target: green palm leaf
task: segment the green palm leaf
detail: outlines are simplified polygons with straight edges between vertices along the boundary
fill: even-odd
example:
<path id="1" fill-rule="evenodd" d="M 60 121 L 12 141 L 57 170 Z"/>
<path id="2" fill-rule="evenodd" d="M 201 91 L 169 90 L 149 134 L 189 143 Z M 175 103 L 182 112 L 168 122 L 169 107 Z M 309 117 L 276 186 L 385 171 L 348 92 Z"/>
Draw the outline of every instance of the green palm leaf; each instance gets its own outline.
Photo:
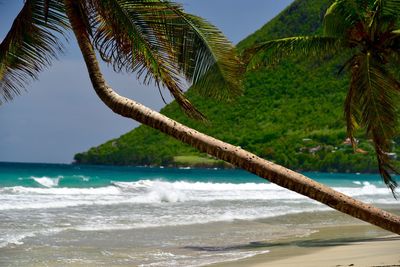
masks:
<path id="1" fill-rule="evenodd" d="M 396 100 L 400 91 L 400 84 L 384 66 L 380 61 L 380 58 L 370 53 L 365 53 L 355 57 L 351 65 L 352 77 L 351 85 L 348 97 L 353 98 L 345 103 L 347 107 L 345 110 L 348 123 L 351 126 L 349 119 L 356 120 L 358 124 L 366 129 L 367 136 L 372 139 L 377 156 L 379 171 L 387 186 L 392 190 L 393 194 L 397 183 L 391 178 L 390 171 L 398 172 L 393 166 L 390 160 L 388 153 L 391 149 L 391 143 L 397 132 L 397 109 L 395 105 Z M 349 132 L 351 138 L 353 138 L 351 130 Z"/>
<path id="2" fill-rule="evenodd" d="M 346 33 L 349 27 L 353 24 L 357 17 L 352 6 L 351 7 L 347 1 L 335 1 L 327 10 L 324 16 L 323 25 L 324 34 L 328 36 L 332 36 L 343 37 Z"/>
<path id="3" fill-rule="evenodd" d="M 373 0 L 336 0 L 327 10 L 324 17 L 323 26 L 324 30 L 324 34 L 328 36 L 344 37 L 349 33 L 349 29 L 355 27 L 359 27 L 363 29 L 367 29 L 367 23 L 363 19 L 370 8 L 373 6 L 374 2 Z"/>
<path id="4" fill-rule="evenodd" d="M 400 16 L 400 1 L 396 0 L 376 0 L 371 10 L 372 14 L 371 19 L 369 26 L 372 34 L 378 31 L 385 32 L 390 32 L 396 28 L 396 24 L 398 24 Z"/>
<path id="5" fill-rule="evenodd" d="M 37 79 L 38 73 L 51 64 L 51 62 L 63 48 L 62 44 L 59 40 L 60 35 L 63 35 L 65 29 L 68 28 L 67 18 L 64 14 L 64 8 L 62 2 L 53 0 L 48 1 L 40 0 L 27 0 L 22 9 L 14 21 L 10 30 L 0 45 L 0 94 L 5 101 L 9 101 L 16 95 L 20 94 L 20 90 L 29 82 L 33 79 Z"/>
<path id="6" fill-rule="evenodd" d="M 376 3 L 377 5 L 381 5 L 382 7 L 382 11 L 385 16 L 393 16 L 397 18 L 400 18 L 400 0 L 377 0 Z"/>
<path id="7" fill-rule="evenodd" d="M 193 117 L 203 119 L 202 115 L 186 98 L 183 93 L 184 86 L 183 79 L 195 84 L 200 88 L 205 87 L 204 91 L 212 91 L 217 95 L 228 95 L 239 90 L 238 78 L 240 64 L 234 58 L 234 51 L 229 42 L 224 39 L 223 35 L 212 26 L 198 18 L 184 13 L 180 6 L 169 2 L 150 0 L 133 1 L 129 0 L 92 0 L 91 2 L 97 14 L 96 31 L 94 35 L 94 43 L 103 59 L 112 64 L 117 71 L 125 70 L 135 72 L 147 83 L 154 81 L 156 85 L 166 87 L 189 115 Z M 213 75 L 204 75 L 212 70 L 219 74 L 217 78 Z"/>
<path id="8" fill-rule="evenodd" d="M 334 37 L 316 36 L 301 36 L 297 37 L 292 37 L 269 41 L 265 42 L 245 51 L 245 57 L 249 58 L 249 67 L 254 67 L 261 64 L 269 64 L 277 62 L 283 57 L 291 54 L 316 57 L 323 57 L 335 54 L 336 52 L 341 51 L 346 48 L 343 43 L 342 39 Z"/>
<path id="9" fill-rule="evenodd" d="M 357 81 L 356 77 L 358 77 L 358 67 L 355 67 L 357 64 L 357 56 L 350 59 L 344 66 L 344 68 L 352 68 L 349 66 L 353 65 L 354 67 L 353 69 L 354 75 L 350 76 L 352 77 L 350 84 L 349 90 L 346 97 L 344 105 L 344 112 L 346 123 L 347 132 L 347 136 L 349 137 L 354 150 L 356 149 L 356 142 L 354 136 L 355 131 L 359 125 L 360 119 L 361 113 L 360 115 L 360 110 L 358 104 L 360 101 L 360 95 L 361 95 Z"/>
<path id="10" fill-rule="evenodd" d="M 179 7 L 170 3 L 164 2 L 170 6 L 176 16 L 173 28 L 169 28 L 168 38 L 174 50 L 178 52 L 178 65 L 180 70 L 188 81 L 192 83 L 197 90 L 204 95 L 219 98 L 227 98 L 238 95 L 242 93 L 240 82 L 240 78 L 244 69 L 236 54 L 234 47 L 216 27 L 199 17 L 186 13 Z"/>
<path id="11" fill-rule="evenodd" d="M 91 2 L 95 17 L 95 24 L 94 43 L 101 56 L 106 62 L 111 63 L 116 71 L 121 71 L 136 72 L 138 77 L 142 79 L 146 85 L 153 80 L 158 87 L 163 86 L 167 88 L 187 114 L 192 117 L 198 119 L 204 119 L 204 117 L 186 98 L 183 94 L 183 88 L 181 78 L 177 69 L 171 48 L 165 37 L 161 38 L 155 33 L 163 30 L 164 24 L 168 23 L 168 10 L 162 2 L 156 1 L 92 0 Z"/>

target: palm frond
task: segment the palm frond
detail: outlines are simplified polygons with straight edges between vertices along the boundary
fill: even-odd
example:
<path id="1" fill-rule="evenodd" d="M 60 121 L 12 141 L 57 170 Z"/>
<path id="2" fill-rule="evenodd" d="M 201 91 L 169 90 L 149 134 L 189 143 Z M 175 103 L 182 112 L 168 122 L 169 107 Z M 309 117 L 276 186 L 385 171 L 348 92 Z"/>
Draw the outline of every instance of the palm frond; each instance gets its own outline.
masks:
<path id="1" fill-rule="evenodd" d="M 389 59 L 388 60 L 391 64 L 396 65 L 400 64 L 400 30 L 395 30 L 397 31 L 391 32 L 395 34 L 395 36 L 391 39 L 389 44 L 388 45 L 388 50 L 390 51 L 388 54 Z"/>
<path id="2" fill-rule="evenodd" d="M 315 57 L 321 57 L 332 55 L 339 51 L 346 49 L 344 42 L 340 38 L 319 36 L 302 36 L 298 37 L 292 37 L 268 41 L 245 51 L 245 56 L 247 59 L 250 68 L 263 64 L 272 64 L 277 62 L 283 57 L 291 54 Z"/>
<path id="3" fill-rule="evenodd" d="M 162 86 L 167 88 L 174 97 L 178 103 L 189 116 L 194 118 L 203 120 L 204 116 L 196 109 L 184 95 L 182 81 L 171 46 L 167 41 L 165 36 L 158 36 L 156 32 L 161 31 L 165 28 L 164 24 L 168 22 L 170 13 L 163 2 L 157 1 L 141 0 L 137 1 L 125 0 L 90 0 L 96 22 L 94 36 L 94 44 L 103 60 L 113 65 L 114 70 L 118 72 L 123 70 L 129 72 L 135 72 L 138 78 L 148 85 L 152 80 L 158 87 Z"/>
<path id="4" fill-rule="evenodd" d="M 354 75 L 352 75 L 352 81 L 351 79 L 349 90 L 346 97 L 344 105 L 344 113 L 346 122 L 347 136 L 350 140 L 354 151 L 356 148 L 356 143 L 354 135 L 355 131 L 359 125 L 357 124 L 360 120 L 360 115 L 358 105 L 357 105 L 360 101 L 360 97 L 359 88 L 357 83 L 358 79 L 355 79 L 358 69 L 359 68 L 354 68 Z M 349 65 L 350 64 L 354 63 L 354 57 L 349 61 Z"/>
<path id="5" fill-rule="evenodd" d="M 382 11 L 383 15 L 387 16 L 391 16 L 397 18 L 397 19 L 400 18 L 400 0 L 377 0 L 376 2 L 377 5 L 381 5 L 382 7 Z"/>
<path id="6" fill-rule="evenodd" d="M 181 7 L 176 4 L 159 0 L 90 0 L 97 17 L 96 31 L 94 35 L 94 42 L 102 58 L 113 65 L 116 71 L 124 70 L 136 73 L 146 84 L 154 80 L 156 85 L 166 87 L 189 115 L 196 118 L 203 119 L 203 115 L 193 107 L 183 94 L 184 87 L 183 78 L 197 86 L 200 92 L 206 92 L 207 95 L 228 97 L 233 94 L 238 94 L 240 87 L 239 83 L 241 66 L 235 55 L 233 47 L 215 27 L 197 17 L 184 13 Z M 212 71 L 214 75 L 205 75 Z"/>
<path id="7" fill-rule="evenodd" d="M 378 163 L 379 171 L 385 183 L 392 191 L 394 195 L 397 184 L 395 180 L 391 177 L 390 172 L 397 172 L 391 162 L 388 154 L 391 149 L 391 143 L 396 134 L 397 126 L 397 109 L 394 103 L 398 98 L 400 91 L 400 84 L 391 74 L 379 60 L 380 59 L 371 53 L 366 53 L 355 57 L 351 66 L 352 78 L 349 95 L 351 95 L 346 106 L 351 104 L 351 108 L 346 110 L 346 117 L 353 119 L 359 118 L 357 122 L 360 126 L 365 128 L 368 137 L 372 139 L 375 149 Z M 349 134 L 353 131 L 350 127 Z"/>
<path id="8" fill-rule="evenodd" d="M 20 90 L 28 84 L 33 79 L 37 79 L 37 74 L 50 65 L 52 61 L 63 50 L 63 46 L 59 38 L 69 26 L 64 11 L 64 7 L 62 1 L 50 0 L 27 0 L 14 21 L 10 30 L 0 45 L 0 94 L 4 101 L 9 101 L 16 95 L 20 94 Z"/>
<path id="9" fill-rule="evenodd" d="M 357 0 L 335 0 L 332 4 L 327 10 L 324 17 L 323 23 L 324 35 L 328 36 L 343 37 L 348 34 L 348 30 L 356 26 L 364 28 L 368 27 L 365 24 L 363 19 L 366 15 L 361 12 L 366 12 L 367 9 L 371 1 Z"/>
<path id="10" fill-rule="evenodd" d="M 169 6 L 176 16 L 173 20 L 172 28 L 169 28 L 167 37 L 178 56 L 178 65 L 180 70 L 186 79 L 193 84 L 195 89 L 204 95 L 219 98 L 228 98 L 242 94 L 240 81 L 244 68 L 237 56 L 233 46 L 217 28 L 202 18 L 186 13 L 178 6 L 167 2 L 163 2 Z"/>
<path id="11" fill-rule="evenodd" d="M 392 31 L 396 28 L 398 20 L 400 17 L 400 1 L 396 0 L 392 1 L 393 0 L 375 0 L 373 7 L 371 11 L 373 15 L 370 19 L 369 28 L 370 33 L 373 38 L 377 34 L 384 32 L 387 34 L 394 34 Z"/>
<path id="12" fill-rule="evenodd" d="M 354 12 L 349 12 L 353 9 L 348 7 L 346 1 L 335 1 L 327 10 L 324 16 L 323 25 L 324 34 L 328 36 L 336 36 L 341 37 L 345 34 L 349 27 L 349 26 L 353 24 L 355 19 Z"/>

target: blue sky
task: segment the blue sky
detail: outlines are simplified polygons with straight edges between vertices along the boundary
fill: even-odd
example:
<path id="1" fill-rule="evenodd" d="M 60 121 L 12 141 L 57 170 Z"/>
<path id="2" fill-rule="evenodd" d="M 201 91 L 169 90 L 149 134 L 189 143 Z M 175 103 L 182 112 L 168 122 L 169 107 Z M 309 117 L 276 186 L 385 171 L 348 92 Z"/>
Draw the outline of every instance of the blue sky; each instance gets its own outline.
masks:
<path id="1" fill-rule="evenodd" d="M 13 101 L 0 106 L 0 161 L 66 163 L 72 162 L 75 153 L 84 151 L 92 147 L 100 144 L 112 138 L 116 138 L 138 126 L 138 123 L 112 113 L 97 97 L 92 88 L 82 59 L 72 34 L 67 45 L 67 52 L 47 70 L 40 74 L 39 80 L 31 83 L 22 94 Z M 234 44 L 238 42 L 255 31 L 276 15 L 294 0 L 180 0 L 186 11 L 204 17 L 221 29 Z M 156 88 L 143 86 L 135 80 L 135 75 L 114 74 L 106 65 L 102 65 L 102 69 L 109 84 L 121 94 L 134 99 L 154 109 L 159 110 L 164 106 Z M 13 19 L 22 5 L 23 0 L 11 1 L 0 0 L 0 40 L 2 40 L 11 25 Z M 169 95 L 166 91 L 165 96 Z"/>

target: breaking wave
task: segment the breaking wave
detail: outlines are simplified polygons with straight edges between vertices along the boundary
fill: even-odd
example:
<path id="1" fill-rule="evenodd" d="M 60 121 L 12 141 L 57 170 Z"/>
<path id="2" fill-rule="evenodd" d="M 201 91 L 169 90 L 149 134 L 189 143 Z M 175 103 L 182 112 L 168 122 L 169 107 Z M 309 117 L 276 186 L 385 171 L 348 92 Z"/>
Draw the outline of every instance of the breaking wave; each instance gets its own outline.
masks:
<path id="1" fill-rule="evenodd" d="M 244 183 L 240 184 L 228 183 L 195 182 L 179 181 L 171 182 L 159 180 L 140 180 L 136 182 L 112 182 L 109 186 L 94 188 L 77 188 L 55 187 L 62 177 L 54 178 L 43 177 L 39 178 L 34 177 L 35 181 L 45 186 L 40 188 L 17 186 L 0 188 L 0 195 L 1 199 L 0 210 L 19 209 L 33 209 L 58 208 L 85 205 L 146 204 L 193 202 L 236 201 L 278 201 L 284 203 L 316 203 L 303 196 L 270 183 Z M 387 188 L 376 186 L 368 182 L 361 182 L 355 187 L 335 187 L 338 191 L 366 202 L 384 204 L 398 204 Z"/>

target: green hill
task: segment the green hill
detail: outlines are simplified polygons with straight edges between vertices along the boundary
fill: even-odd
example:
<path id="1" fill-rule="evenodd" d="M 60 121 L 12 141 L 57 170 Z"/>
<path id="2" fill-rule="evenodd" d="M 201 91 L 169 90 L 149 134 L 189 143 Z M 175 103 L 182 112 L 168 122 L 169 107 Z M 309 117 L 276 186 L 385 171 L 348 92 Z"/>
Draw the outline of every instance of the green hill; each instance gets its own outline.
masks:
<path id="1" fill-rule="evenodd" d="M 296 170 L 341 171 L 376 171 L 376 163 L 371 143 L 359 134 L 359 153 L 354 153 L 351 147 L 344 142 L 346 135 L 343 113 L 343 104 L 348 84 L 348 76 L 338 76 L 337 72 L 344 60 L 340 58 L 328 58 L 313 61 L 303 58 L 288 58 L 273 68 L 264 68 L 247 72 L 244 83 L 244 95 L 233 102 L 226 103 L 202 98 L 193 90 L 189 90 L 187 94 L 193 103 L 208 116 L 210 123 L 204 124 L 188 119 L 175 102 L 168 105 L 160 112 L 200 131 L 253 152 L 260 156 Z M 159 165 L 222 166 L 224 162 L 216 161 L 177 141 L 145 126 L 140 126 L 127 134 L 74 156 L 76 163 L 83 164 L 148 165 Z M 259 42 L 279 37 L 317 33 L 321 31 L 321 22 L 329 1 L 313 0 L 297 0 L 270 22 L 238 44 L 239 51 Z"/>

